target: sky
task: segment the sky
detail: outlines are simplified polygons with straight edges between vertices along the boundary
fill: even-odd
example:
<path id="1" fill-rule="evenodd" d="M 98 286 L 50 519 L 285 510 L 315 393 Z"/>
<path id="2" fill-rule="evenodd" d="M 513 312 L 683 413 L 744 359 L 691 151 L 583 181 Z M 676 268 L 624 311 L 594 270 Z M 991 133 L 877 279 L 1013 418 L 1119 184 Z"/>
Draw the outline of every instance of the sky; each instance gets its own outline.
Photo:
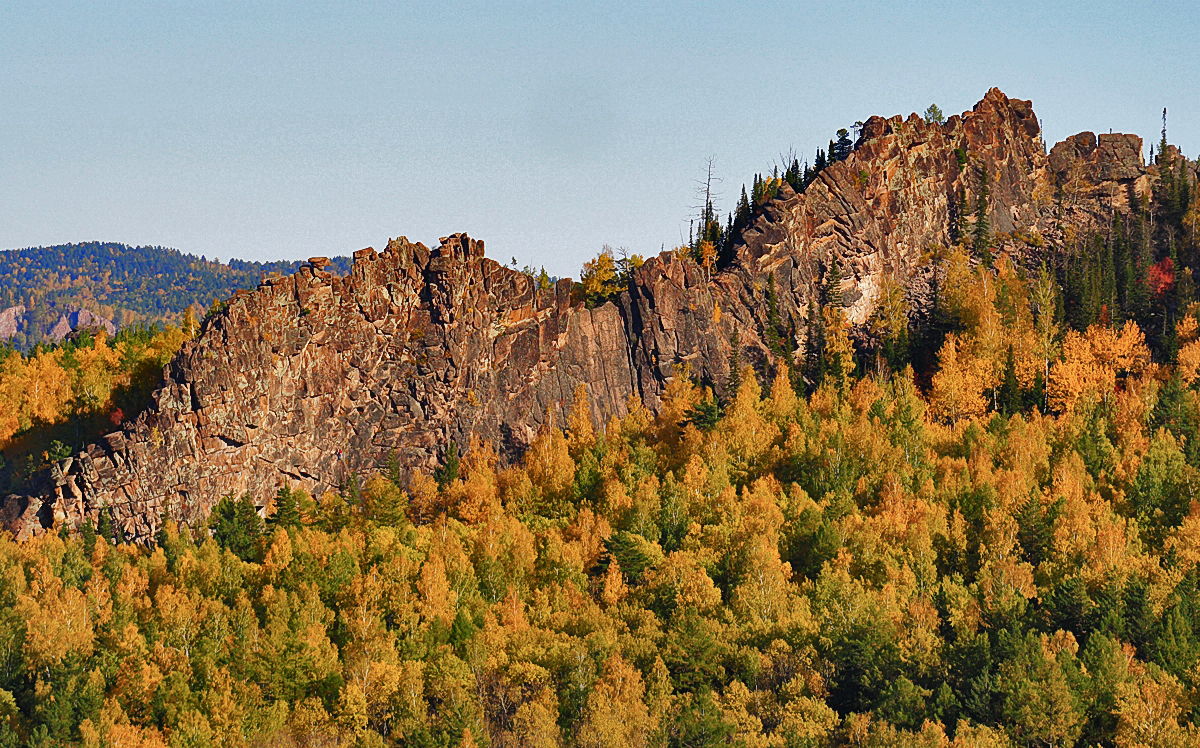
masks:
<path id="1" fill-rule="evenodd" d="M 1133 132 L 1156 144 L 1166 106 L 1169 138 L 1193 158 L 1200 154 L 1200 20 L 1193 2 L 1022 2 L 589 2 L 229 2 L 0 2 L 0 249 L 96 240 L 173 247 L 199 256 L 264 260 L 347 254 L 401 235 L 429 244 L 460 230 L 485 241 L 489 257 L 570 277 L 606 244 L 648 256 L 681 243 L 696 212 L 696 187 L 712 157 L 720 212 L 732 210 L 741 188 L 791 150 L 808 159 L 841 128 L 873 115 L 909 114 L 936 102 L 948 115 L 970 109 L 994 85 L 1013 98 L 1032 99 L 1049 145 L 1081 130 Z"/>

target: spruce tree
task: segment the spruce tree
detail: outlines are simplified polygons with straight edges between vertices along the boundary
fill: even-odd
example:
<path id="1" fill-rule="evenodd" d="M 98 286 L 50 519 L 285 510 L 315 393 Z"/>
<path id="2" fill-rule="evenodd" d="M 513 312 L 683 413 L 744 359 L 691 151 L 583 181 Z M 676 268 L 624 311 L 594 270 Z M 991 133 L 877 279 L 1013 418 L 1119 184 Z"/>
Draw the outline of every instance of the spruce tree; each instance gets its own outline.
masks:
<path id="1" fill-rule="evenodd" d="M 853 148 L 853 143 L 849 136 L 849 131 L 843 128 L 837 131 L 837 140 L 830 145 L 831 161 L 843 161 L 847 159 L 851 153 Z"/>
<path id="2" fill-rule="evenodd" d="M 165 548 L 168 540 L 167 529 L 167 523 L 169 520 L 169 515 L 164 507 L 159 515 L 158 522 L 158 529 L 155 535 L 155 542 L 159 548 Z"/>
<path id="3" fill-rule="evenodd" d="M 741 385 L 741 353 L 740 338 L 735 320 L 734 328 L 730 338 L 731 353 L 729 359 L 729 372 L 726 384 L 726 400 L 731 401 L 735 398 Z"/>
<path id="4" fill-rule="evenodd" d="M 1013 346 L 1009 345 L 1007 353 L 1004 374 L 997 398 L 999 411 L 1006 416 L 1010 416 L 1020 411 L 1021 407 L 1019 382 L 1016 377 Z"/>
<path id="5" fill-rule="evenodd" d="M 97 536 L 97 532 L 95 527 L 90 518 L 87 518 L 84 523 L 81 529 L 81 534 L 83 542 L 85 554 L 89 559 L 92 555 L 95 547 Z"/>
<path id="6" fill-rule="evenodd" d="M 818 148 L 816 154 L 813 169 L 813 176 L 821 172 L 828 164 L 826 152 Z"/>
<path id="7" fill-rule="evenodd" d="M 776 356 L 787 357 L 787 352 L 785 348 L 784 339 L 786 332 L 782 323 L 778 307 L 778 302 L 775 285 L 775 276 L 773 272 L 768 277 L 767 300 L 768 311 L 765 335 L 769 347 Z"/>
<path id="8" fill-rule="evenodd" d="M 805 359 L 805 373 L 811 387 L 815 389 L 822 382 L 824 375 L 824 327 L 823 318 L 815 300 L 810 300 L 808 308 Z"/>
<path id="9" fill-rule="evenodd" d="M 263 533 L 263 522 L 259 516 L 251 494 L 247 492 L 239 500 L 230 495 L 225 495 L 215 507 L 210 521 L 213 527 L 213 537 L 222 548 L 229 550 L 244 561 L 253 562 L 260 560 L 260 539 Z"/>
<path id="10" fill-rule="evenodd" d="M 106 508 L 99 511 L 99 515 L 97 531 L 100 536 L 110 545 L 114 544 L 115 536 L 115 529 L 112 522 L 111 514 L 111 510 Z"/>
<path id="11" fill-rule="evenodd" d="M 993 263 L 991 248 L 991 231 L 988 213 L 989 195 L 988 181 L 986 169 L 981 169 L 980 176 L 980 188 L 976 203 L 975 218 L 975 223 L 973 231 L 972 250 L 975 255 L 980 257 L 986 267 L 991 268 Z"/>
<path id="12" fill-rule="evenodd" d="M 277 491 L 275 499 L 276 510 L 271 519 L 271 525 L 279 527 L 297 527 L 301 525 L 301 518 L 298 501 L 296 494 L 285 481 Z"/>
<path id="13" fill-rule="evenodd" d="M 707 433 L 715 429 L 721 416 L 721 411 L 719 405 L 715 399 L 706 395 L 696 406 L 685 411 L 685 423 L 690 423 L 694 425 L 701 431 Z"/>
<path id="14" fill-rule="evenodd" d="M 832 305 L 840 308 L 843 304 L 842 292 L 840 287 L 842 277 L 839 263 L 835 256 L 829 264 L 822 293 L 822 301 L 823 305 Z"/>
<path id="15" fill-rule="evenodd" d="M 456 443 L 452 440 L 448 445 L 445 457 L 442 466 L 436 469 L 434 473 L 434 477 L 440 488 L 444 489 L 459 478 L 460 462 L 458 447 Z"/>

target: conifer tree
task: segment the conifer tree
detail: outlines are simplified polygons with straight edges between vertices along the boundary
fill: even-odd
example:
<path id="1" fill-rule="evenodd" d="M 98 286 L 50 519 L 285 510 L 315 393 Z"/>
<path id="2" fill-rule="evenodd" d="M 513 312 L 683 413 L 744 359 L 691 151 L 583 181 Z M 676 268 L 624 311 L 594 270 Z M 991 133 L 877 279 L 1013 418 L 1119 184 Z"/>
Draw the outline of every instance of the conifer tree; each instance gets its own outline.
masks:
<path id="1" fill-rule="evenodd" d="M 827 158 L 826 151 L 818 149 L 815 158 L 813 168 L 813 174 L 814 176 L 826 168 L 828 163 Z"/>
<path id="2" fill-rule="evenodd" d="M 114 543 L 115 537 L 115 532 L 111 516 L 111 510 L 106 508 L 100 510 L 97 529 L 99 536 L 105 540 L 110 545 Z"/>
<path id="3" fill-rule="evenodd" d="M 239 500 L 230 495 L 224 496 L 214 509 L 210 520 L 213 530 L 213 537 L 221 547 L 231 551 L 245 562 L 258 561 L 260 554 L 260 539 L 263 533 L 263 523 L 258 513 L 251 494 L 247 492 Z"/>
<path id="4" fill-rule="evenodd" d="M 790 358 L 790 353 L 785 345 L 786 331 L 783 325 L 778 306 L 778 300 L 775 283 L 775 276 L 773 272 L 769 276 L 766 297 L 768 311 L 765 335 L 769 347 L 776 356 L 783 358 Z"/>
<path id="5" fill-rule="evenodd" d="M 1010 416 L 1020 411 L 1020 389 L 1016 374 L 1013 345 L 1009 344 L 1008 348 L 1003 376 L 997 397 L 998 409 L 1005 415 Z"/>
<path id="6" fill-rule="evenodd" d="M 833 257 L 829 263 L 822 291 L 822 304 L 825 306 L 833 306 L 841 308 L 843 300 L 841 288 L 841 281 L 842 277 L 839 263 L 836 257 Z"/>
<path id="7" fill-rule="evenodd" d="M 460 461 L 457 444 L 452 440 L 448 445 L 445 457 L 442 465 L 434 471 L 434 477 L 440 488 L 444 489 L 459 478 Z"/>
<path id="8" fill-rule="evenodd" d="M 830 144 L 831 161 L 845 161 L 851 154 L 853 147 L 853 143 L 850 138 L 848 129 L 842 128 L 837 131 L 837 141 Z"/>
<path id="9" fill-rule="evenodd" d="M 301 518 L 297 496 L 288 483 L 284 482 L 277 491 L 275 499 L 275 512 L 271 518 L 270 522 L 273 526 L 282 527 L 298 527 L 301 523 Z"/>
<path id="10" fill-rule="evenodd" d="M 700 430 L 705 433 L 711 432 L 718 424 L 721 414 L 721 410 L 715 398 L 711 397 L 711 394 L 706 394 L 705 398 L 701 400 L 693 407 L 685 411 L 685 422 L 693 424 Z"/>
<path id="11" fill-rule="evenodd" d="M 729 359 L 729 372 L 726 384 L 726 400 L 732 400 L 740 389 L 742 372 L 740 337 L 735 323 L 730 339 L 731 352 Z"/>
<path id="12" fill-rule="evenodd" d="M 810 386 L 814 388 L 818 387 L 823 380 L 824 374 L 824 319 L 817 305 L 815 300 L 810 300 L 806 321 L 807 327 L 805 357 L 805 373 Z"/>
<path id="13" fill-rule="evenodd" d="M 991 232 L 989 216 L 989 192 L 986 168 L 981 167 L 979 193 L 976 201 L 975 218 L 975 224 L 973 229 L 972 248 L 973 253 L 981 259 L 986 267 L 991 268 L 993 260 L 991 250 Z"/>

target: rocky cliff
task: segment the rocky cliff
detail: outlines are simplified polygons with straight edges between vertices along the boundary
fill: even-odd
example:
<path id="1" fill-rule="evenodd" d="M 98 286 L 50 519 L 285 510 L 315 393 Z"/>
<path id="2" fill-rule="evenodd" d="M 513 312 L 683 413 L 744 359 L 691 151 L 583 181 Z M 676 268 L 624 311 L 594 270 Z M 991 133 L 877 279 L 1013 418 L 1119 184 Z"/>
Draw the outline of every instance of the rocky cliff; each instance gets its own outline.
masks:
<path id="1" fill-rule="evenodd" d="M 42 496 L 7 498 L 4 521 L 18 536 L 40 532 L 58 522 L 76 523 L 106 507 L 129 536 L 148 539 L 163 514 L 190 520 L 206 514 L 222 495 L 249 492 L 264 502 L 285 479 L 316 494 L 376 465 L 394 452 L 407 469 L 433 467 L 451 440 L 465 445 L 472 435 L 493 443 L 507 459 L 518 456 L 547 418 L 562 418 L 578 383 L 588 384 L 596 422 L 624 414 L 631 396 L 653 408 L 677 364 L 688 362 L 695 375 L 721 388 L 728 378 L 731 339 L 736 328 L 742 361 L 770 361 L 763 328 L 768 318 L 767 288 L 774 285 L 780 316 L 802 346 L 807 311 L 837 262 L 845 312 L 856 325 L 870 319 L 881 283 L 889 276 L 906 284 L 917 310 L 928 296 L 929 247 L 951 244 L 956 212 L 974 203 L 986 177 L 992 227 L 1014 235 L 1046 228 L 1054 218 L 1055 194 L 1069 177 L 1109 195 L 1133 189 L 1144 176 L 1139 142 L 1078 138 L 1047 156 L 1031 104 L 992 90 L 973 110 L 939 125 L 914 116 L 868 119 L 852 156 L 825 169 L 802 195 L 786 189 L 757 211 L 729 266 L 709 277 L 700 267 L 669 252 L 645 262 L 618 301 L 589 310 L 573 297 L 569 279 L 539 291 L 532 279 L 484 257 L 484 243 L 460 234 L 445 238 L 433 249 L 398 238 L 381 251 L 360 250 L 347 277 L 332 276 L 319 257 L 294 276 L 269 278 L 257 290 L 237 293 L 172 362 L 153 406 L 125 428 L 52 467 Z"/>

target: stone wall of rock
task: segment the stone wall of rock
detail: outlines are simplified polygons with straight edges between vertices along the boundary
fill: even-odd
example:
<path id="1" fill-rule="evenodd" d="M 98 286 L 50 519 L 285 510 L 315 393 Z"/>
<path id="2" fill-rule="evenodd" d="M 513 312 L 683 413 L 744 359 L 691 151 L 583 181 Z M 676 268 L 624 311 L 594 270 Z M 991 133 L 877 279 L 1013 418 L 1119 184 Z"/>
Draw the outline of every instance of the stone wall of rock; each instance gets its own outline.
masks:
<path id="1" fill-rule="evenodd" d="M 107 507 L 126 534 L 149 539 L 163 515 L 192 520 L 205 515 L 223 495 L 251 492 L 263 504 L 284 480 L 318 494 L 396 455 L 407 469 L 432 469 L 451 440 L 465 446 L 473 435 L 494 444 L 506 460 L 518 457 L 547 418 L 562 419 L 578 383 L 587 384 L 597 424 L 625 414 L 631 396 L 653 408 L 677 364 L 688 363 L 694 375 L 722 389 L 728 377 L 731 339 L 736 328 L 743 361 L 766 362 L 767 287 L 774 285 L 780 314 L 802 343 L 808 306 L 838 262 L 846 313 L 857 324 L 870 318 L 880 286 L 888 275 L 911 285 L 927 265 L 930 246 L 949 244 L 954 205 L 972 205 L 987 172 L 992 225 L 1002 231 L 1035 227 L 1047 214 L 1055 186 L 1050 161 L 1078 170 L 1077 163 L 1107 163 L 1084 145 L 1048 161 L 1031 105 L 992 90 L 974 109 L 939 125 L 917 117 L 870 118 L 851 157 L 824 170 L 802 196 L 785 189 L 759 209 L 730 266 L 711 276 L 695 264 L 666 253 L 644 263 L 618 301 L 589 310 L 573 297 L 569 279 L 539 291 L 532 279 L 484 257 L 484 244 L 459 233 L 432 249 L 398 238 L 382 251 L 360 250 L 347 277 L 326 273 L 324 257 L 292 276 L 267 279 L 257 290 L 238 292 L 171 363 L 152 407 L 127 426 L 51 469 L 41 496 L 8 497 L 0 519 L 19 536 L 34 534 L 61 522 L 75 524 Z"/>
<path id="2" fill-rule="evenodd" d="M 987 172 L 991 226 L 1005 232 L 1036 226 L 1051 203 L 1053 192 L 1038 124 L 1030 102 L 1010 99 L 994 88 L 969 112 L 951 117 L 944 124 L 928 123 L 919 116 L 872 117 L 864 123 L 858 144 L 848 159 L 825 168 L 801 196 L 786 190 L 744 235 L 744 244 L 738 253 L 738 282 L 773 271 L 795 301 L 786 312 L 798 321 L 817 287 L 813 280 L 823 281 L 834 261 L 838 262 L 847 315 L 856 325 L 866 322 L 874 310 L 877 293 L 886 277 L 907 285 L 912 274 L 928 264 L 921 259 L 932 247 L 952 244 L 953 210 L 973 211 L 981 185 L 980 174 Z"/>

